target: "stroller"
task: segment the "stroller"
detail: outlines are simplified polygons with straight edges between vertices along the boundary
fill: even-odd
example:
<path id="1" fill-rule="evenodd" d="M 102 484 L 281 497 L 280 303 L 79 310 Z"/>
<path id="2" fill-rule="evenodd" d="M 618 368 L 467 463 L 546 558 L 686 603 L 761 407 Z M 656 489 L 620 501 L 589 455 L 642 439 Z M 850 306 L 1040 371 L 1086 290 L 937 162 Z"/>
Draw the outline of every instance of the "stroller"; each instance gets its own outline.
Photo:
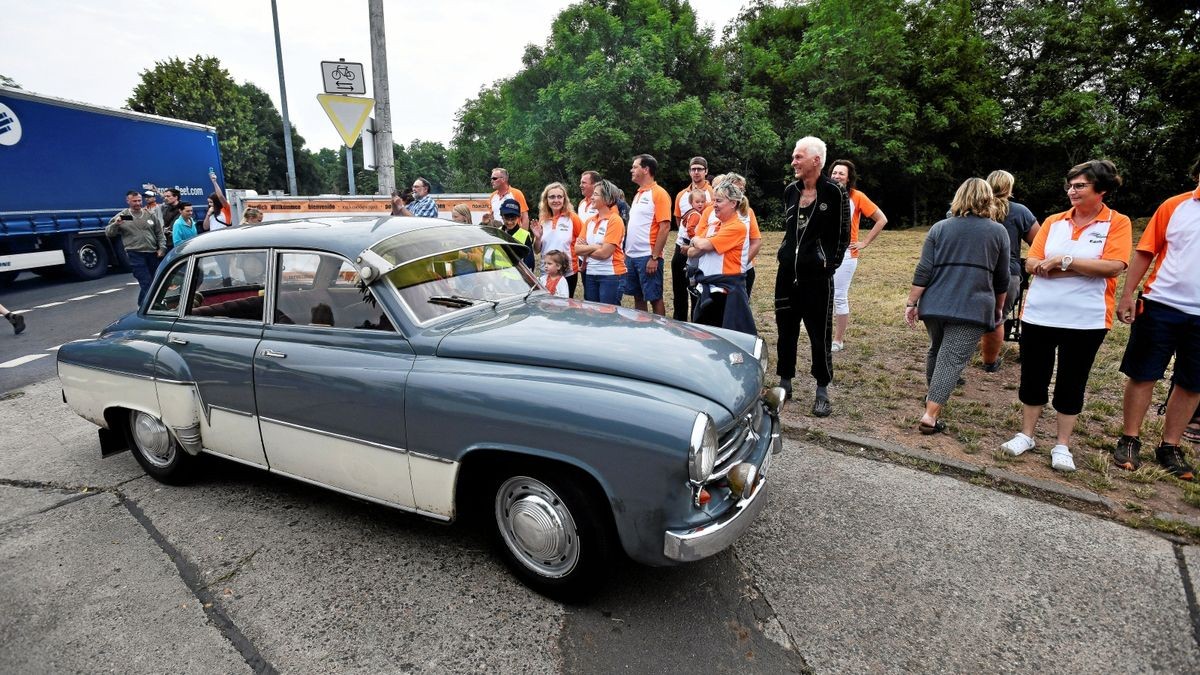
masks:
<path id="1" fill-rule="evenodd" d="M 1021 279 L 1018 296 L 1004 322 L 1004 341 L 1009 342 L 1019 342 L 1021 334 L 1021 317 L 1025 295 L 1030 283 L 1030 275 L 1025 270 L 1025 258 L 1021 258 Z"/>

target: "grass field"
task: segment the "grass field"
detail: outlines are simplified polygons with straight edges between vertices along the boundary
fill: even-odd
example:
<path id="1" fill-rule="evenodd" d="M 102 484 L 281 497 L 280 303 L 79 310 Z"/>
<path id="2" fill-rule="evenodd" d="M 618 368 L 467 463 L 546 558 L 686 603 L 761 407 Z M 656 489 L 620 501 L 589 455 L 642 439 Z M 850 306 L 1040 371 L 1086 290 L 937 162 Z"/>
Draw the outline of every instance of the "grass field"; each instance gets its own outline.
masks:
<path id="1" fill-rule="evenodd" d="M 998 466 L 1034 477 L 1068 483 L 1103 494 L 1126 506 L 1122 518 L 1131 524 L 1161 527 L 1152 514 L 1162 511 L 1197 515 L 1200 504 L 1200 487 L 1179 481 L 1157 469 L 1152 453 L 1161 436 L 1162 420 L 1152 407 L 1142 431 L 1144 467 L 1133 475 L 1112 466 L 1109 453 L 1121 432 L 1121 403 L 1124 379 L 1118 368 L 1130 331 L 1118 321 L 1101 348 L 1090 378 L 1084 410 L 1080 415 L 1071 448 L 1079 471 L 1070 475 L 1049 468 L 1049 450 L 1053 443 L 1054 421 L 1049 407 L 1038 425 L 1037 448 L 1016 459 L 999 452 L 999 446 L 1019 430 L 1021 406 L 1017 398 L 1020 368 L 1016 343 L 1004 344 L 1004 366 L 995 374 L 984 373 L 978 354 L 964 372 L 967 384 L 957 389 L 942 413 L 949 433 L 926 438 L 915 431 L 926 389 L 923 364 L 929 341 L 923 328 L 909 329 L 903 319 L 904 304 L 927 228 L 885 232 L 862 254 L 850 293 L 851 320 L 843 351 L 834 355 L 834 381 L 829 390 L 835 413 L 825 420 L 809 416 L 814 383 L 809 374 L 807 335 L 801 330 L 796 397 L 785 416 L 791 423 L 815 430 L 839 430 L 887 440 L 988 466 Z M 783 239 L 781 232 L 763 232 L 764 244 L 757 261 L 757 279 L 751 300 L 760 336 L 768 342 L 774 364 L 777 337 L 773 312 L 773 288 L 776 269 L 775 252 Z M 1154 407 L 1166 398 L 1166 384 L 1156 387 Z M 667 314 L 673 307 L 667 280 Z"/>

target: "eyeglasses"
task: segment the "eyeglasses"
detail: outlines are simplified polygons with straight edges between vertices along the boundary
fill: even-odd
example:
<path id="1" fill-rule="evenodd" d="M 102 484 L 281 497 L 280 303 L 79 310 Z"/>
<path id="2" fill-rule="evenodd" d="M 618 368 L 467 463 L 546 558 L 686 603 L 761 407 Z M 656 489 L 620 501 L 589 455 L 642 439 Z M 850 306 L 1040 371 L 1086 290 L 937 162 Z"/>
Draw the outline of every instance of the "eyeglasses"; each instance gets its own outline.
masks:
<path id="1" fill-rule="evenodd" d="M 490 176 L 490 180 L 493 181 L 500 180 L 501 177 L 499 176 Z"/>
<path id="2" fill-rule="evenodd" d="M 1068 193 L 1073 190 L 1080 191 L 1094 184 L 1093 183 L 1083 182 L 1076 183 L 1069 183 L 1065 185 L 1065 189 Z"/>
<path id="3" fill-rule="evenodd" d="M 707 170 L 703 167 L 691 167 L 688 171 L 695 172 L 701 172 Z"/>

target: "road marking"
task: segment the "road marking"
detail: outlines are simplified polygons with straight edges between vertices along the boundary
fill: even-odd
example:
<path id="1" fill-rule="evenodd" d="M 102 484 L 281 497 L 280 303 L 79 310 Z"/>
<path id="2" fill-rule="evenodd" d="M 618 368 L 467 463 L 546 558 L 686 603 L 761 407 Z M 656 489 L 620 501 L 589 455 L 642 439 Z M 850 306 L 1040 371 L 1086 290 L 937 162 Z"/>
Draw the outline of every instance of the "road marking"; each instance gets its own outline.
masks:
<path id="1" fill-rule="evenodd" d="M 97 294 L 89 294 L 68 299 L 66 302 L 70 302 L 92 298 L 97 296 Z"/>
<path id="2" fill-rule="evenodd" d="M 119 288 L 114 288 L 101 291 L 98 292 L 98 294 L 107 294 L 111 293 L 118 292 L 126 289 L 123 287 L 117 287 Z"/>
<path id="3" fill-rule="evenodd" d="M 32 309 L 40 309 L 53 307 L 62 305 L 66 304 L 66 301 L 61 301 L 57 302 L 48 303 L 44 304 L 33 307 Z"/>
<path id="4" fill-rule="evenodd" d="M 51 352 L 55 352 L 59 350 L 63 346 L 70 343 L 65 343 L 46 349 L 46 351 Z M 78 342 L 91 341 L 90 338 L 85 338 L 83 339 L 78 339 L 70 341 L 71 343 Z"/>
<path id="5" fill-rule="evenodd" d="M 128 282 L 124 285 L 129 286 L 134 286 L 138 285 L 138 282 L 134 281 L 136 282 Z"/>
<path id="6" fill-rule="evenodd" d="M 0 364 L 0 368 L 12 368 L 18 366 L 49 356 L 49 354 L 41 353 L 43 354 L 35 354 L 23 356 Z"/>

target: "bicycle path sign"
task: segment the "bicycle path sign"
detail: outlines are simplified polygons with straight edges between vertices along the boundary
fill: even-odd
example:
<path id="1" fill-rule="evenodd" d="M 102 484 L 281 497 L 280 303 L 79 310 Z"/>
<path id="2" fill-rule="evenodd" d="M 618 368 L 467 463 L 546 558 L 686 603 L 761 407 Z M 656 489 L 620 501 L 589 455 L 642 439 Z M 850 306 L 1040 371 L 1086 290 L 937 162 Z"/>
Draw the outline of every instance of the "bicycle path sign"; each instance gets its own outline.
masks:
<path id="1" fill-rule="evenodd" d="M 340 61 L 322 61 L 321 66 L 325 93 L 346 95 L 359 94 L 366 94 L 366 84 L 363 63 Z"/>

